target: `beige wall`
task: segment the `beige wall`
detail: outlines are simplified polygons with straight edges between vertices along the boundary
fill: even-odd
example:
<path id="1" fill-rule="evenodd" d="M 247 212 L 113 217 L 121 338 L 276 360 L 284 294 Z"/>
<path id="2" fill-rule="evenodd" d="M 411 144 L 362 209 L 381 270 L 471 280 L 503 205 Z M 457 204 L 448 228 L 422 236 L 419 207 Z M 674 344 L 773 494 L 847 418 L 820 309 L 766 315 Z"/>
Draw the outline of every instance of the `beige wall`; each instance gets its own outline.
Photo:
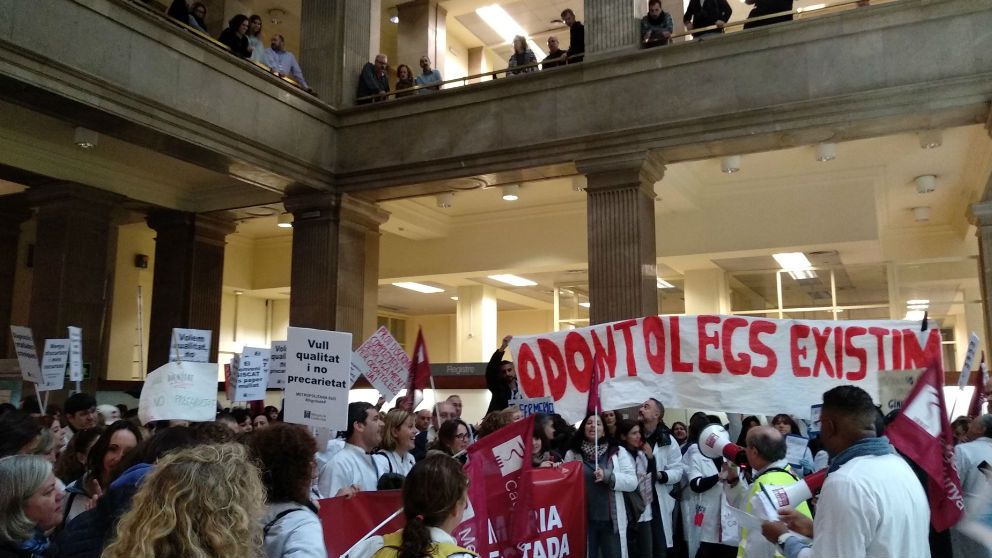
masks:
<path id="1" fill-rule="evenodd" d="M 431 362 L 438 363 L 455 362 L 455 346 L 454 342 L 456 334 L 455 327 L 456 318 L 454 314 L 448 315 L 435 315 L 411 316 L 407 318 L 406 333 L 406 346 L 411 353 L 415 345 L 418 333 L 418 329 L 422 328 L 425 343 L 428 349 L 428 355 Z"/>
<path id="2" fill-rule="evenodd" d="M 143 222 L 120 226 L 118 231 L 111 314 L 111 323 L 107 361 L 107 380 L 128 380 L 142 379 L 144 371 L 141 363 L 147 363 L 147 355 L 154 271 L 155 238 L 156 233 Z M 136 254 L 148 255 L 149 265 L 146 269 L 135 268 L 134 261 Z M 138 294 L 140 286 L 142 305 L 141 311 L 142 325 L 140 330 L 141 336 L 139 341 L 139 317 Z"/>
<path id="3" fill-rule="evenodd" d="M 11 324 L 28 326 L 29 321 L 31 292 L 33 275 L 33 268 L 27 267 L 27 258 L 30 245 L 34 245 L 36 238 L 36 220 L 32 219 L 22 224 L 20 233 L 12 300 Z"/>

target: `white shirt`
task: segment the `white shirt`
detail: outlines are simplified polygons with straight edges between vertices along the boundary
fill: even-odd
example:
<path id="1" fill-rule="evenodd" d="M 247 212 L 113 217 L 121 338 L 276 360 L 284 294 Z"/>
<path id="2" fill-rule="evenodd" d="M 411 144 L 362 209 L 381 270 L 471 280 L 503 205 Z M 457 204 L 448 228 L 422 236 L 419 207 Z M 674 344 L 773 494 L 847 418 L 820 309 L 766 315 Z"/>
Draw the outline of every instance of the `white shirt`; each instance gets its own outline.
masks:
<path id="1" fill-rule="evenodd" d="M 973 509 L 975 500 L 981 498 L 983 487 L 988 487 L 988 482 L 979 467 L 984 461 L 992 467 L 992 439 L 984 436 L 973 441 L 957 445 L 954 449 L 955 462 L 961 482 L 965 508 L 966 518 Z M 951 528 L 952 547 L 955 558 L 963 557 L 976 558 L 989 557 L 992 553 L 981 541 L 977 541 L 970 535 L 962 531 L 959 524 Z"/>
<path id="2" fill-rule="evenodd" d="M 316 453 L 315 457 L 317 465 L 318 477 L 312 481 L 312 491 L 316 493 L 319 498 L 326 498 L 333 497 L 333 494 L 329 495 L 323 493 L 320 489 L 320 479 L 324 477 L 327 465 L 334 456 L 344 448 L 346 441 L 342 438 L 329 439 L 325 449 Z"/>
<path id="3" fill-rule="evenodd" d="M 318 481 L 319 491 L 322 497 L 334 497 L 340 489 L 353 485 L 358 485 L 362 491 L 374 491 L 377 487 L 378 476 L 375 465 L 370 456 L 360 447 L 346 443 L 343 449 L 334 455 L 321 473 Z"/>
<path id="4" fill-rule="evenodd" d="M 412 454 L 408 452 L 402 457 L 394 451 L 381 451 L 371 456 L 378 469 L 378 474 L 380 478 L 385 474 L 392 472 L 405 476 L 407 476 L 414 465 L 416 461 Z"/>
<path id="5" fill-rule="evenodd" d="M 861 557 L 901 557 L 930 558 L 930 550 L 928 541 L 930 516 L 928 500 L 921 484 L 909 465 L 898 454 L 856 457 L 828 475 L 821 492 L 814 521 L 814 533 L 812 556 L 856 558 Z"/>
<path id="6" fill-rule="evenodd" d="M 375 553 L 382 549 L 384 545 L 382 536 L 373 536 L 355 547 L 348 555 L 350 558 L 366 558 L 374 556 Z M 441 529 L 436 527 L 429 527 L 432 542 L 439 543 L 458 544 L 452 536 Z M 448 558 L 473 558 L 473 555 L 466 553 L 455 553 Z"/>

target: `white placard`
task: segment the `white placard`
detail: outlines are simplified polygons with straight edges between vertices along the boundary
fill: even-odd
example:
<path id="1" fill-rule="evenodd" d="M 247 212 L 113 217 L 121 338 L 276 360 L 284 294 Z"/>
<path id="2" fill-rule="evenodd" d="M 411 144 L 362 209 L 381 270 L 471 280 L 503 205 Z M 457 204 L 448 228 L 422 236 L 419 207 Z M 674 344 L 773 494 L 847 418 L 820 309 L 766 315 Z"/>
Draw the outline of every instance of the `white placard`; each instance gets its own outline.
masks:
<path id="1" fill-rule="evenodd" d="M 345 430 L 347 426 L 348 382 L 351 363 L 352 333 L 289 327 L 287 343 L 287 373 L 285 391 L 285 422 L 328 428 L 334 430 Z"/>
<path id="2" fill-rule="evenodd" d="M 42 383 L 37 384 L 36 391 L 55 391 L 60 390 L 64 387 L 65 373 L 69 355 L 69 345 L 70 343 L 68 339 L 48 339 L 45 343 L 41 366 L 43 379 Z"/>
<path id="3" fill-rule="evenodd" d="M 352 358 L 350 366 L 348 385 L 349 391 L 361 376 L 368 370 L 368 366 L 362 357 L 356 352 L 352 352 Z"/>
<path id="4" fill-rule="evenodd" d="M 269 366 L 269 374 L 267 387 L 271 389 L 282 389 L 285 387 L 287 346 L 285 341 L 273 341 L 271 344 Z"/>
<path id="5" fill-rule="evenodd" d="M 811 438 L 820 434 L 821 426 L 822 402 L 821 404 L 812 405 L 810 412 L 810 423 L 808 428 L 808 432 Z"/>
<path id="6" fill-rule="evenodd" d="M 381 327 L 354 352 L 361 358 L 365 367 L 362 373 L 375 389 L 379 391 L 387 401 L 392 399 L 402 390 L 406 389 L 411 361 L 403 348 L 395 339 L 385 327 Z"/>
<path id="7" fill-rule="evenodd" d="M 510 406 L 515 406 L 521 411 L 524 417 L 537 413 L 554 414 L 554 400 L 550 397 L 543 397 L 539 398 L 530 398 L 518 399 L 510 401 Z"/>
<path id="8" fill-rule="evenodd" d="M 236 375 L 233 401 L 251 401 L 264 400 L 268 381 L 270 356 L 270 348 L 259 348 L 245 347 L 240 358 Z"/>
<path id="9" fill-rule="evenodd" d="M 37 383 L 43 383 L 43 378 L 31 329 L 28 327 L 11 325 L 10 328 L 18 362 L 21 369 L 22 376 L 25 381 Z"/>
<path id="10" fill-rule="evenodd" d="M 786 458 L 789 464 L 795 467 L 800 467 L 800 462 L 803 458 L 808 445 L 809 440 L 806 438 L 798 435 L 788 434 L 786 438 L 787 447 Z"/>
<path id="11" fill-rule="evenodd" d="M 971 332 L 966 354 L 958 381 L 958 387 L 962 389 L 969 384 L 972 369 L 980 340 L 978 336 L 975 332 Z"/>
<path id="12" fill-rule="evenodd" d="M 216 415 L 217 393 L 217 363 L 201 363 L 184 361 L 168 363 L 149 373 L 143 387 L 140 398 L 138 416 L 142 424 L 158 420 L 186 420 L 200 422 L 213 420 Z"/>
<path id="13" fill-rule="evenodd" d="M 72 326 L 68 326 L 69 344 L 69 377 L 70 381 L 78 382 L 83 380 L 82 340 L 81 328 Z"/>
<path id="14" fill-rule="evenodd" d="M 174 328 L 170 353 L 170 361 L 199 362 L 208 362 L 212 336 L 211 330 L 186 329 L 182 328 Z"/>
<path id="15" fill-rule="evenodd" d="M 894 410 L 900 409 L 903 403 L 909 395 L 919 377 L 925 369 L 909 369 L 907 370 L 883 370 L 878 373 L 879 400 L 883 416 Z"/>

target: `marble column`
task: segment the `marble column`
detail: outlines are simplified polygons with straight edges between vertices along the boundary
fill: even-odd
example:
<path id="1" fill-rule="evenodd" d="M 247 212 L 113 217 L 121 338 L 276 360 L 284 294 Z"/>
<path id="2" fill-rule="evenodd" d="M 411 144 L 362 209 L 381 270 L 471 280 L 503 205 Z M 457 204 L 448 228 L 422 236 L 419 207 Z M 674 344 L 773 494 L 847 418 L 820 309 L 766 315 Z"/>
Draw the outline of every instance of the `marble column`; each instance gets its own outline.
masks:
<path id="1" fill-rule="evenodd" d="M 353 106 L 358 77 L 365 63 L 370 62 L 379 50 L 379 38 L 380 0 L 302 0 L 301 17 L 300 63 L 309 84 L 322 100 L 335 107 Z"/>
<path id="2" fill-rule="evenodd" d="M 588 251 L 590 300 L 590 323 L 595 324 L 657 314 L 657 277 L 654 200 L 655 196 L 653 186 L 664 175 L 664 165 L 658 157 L 647 153 L 638 153 L 576 162 L 577 169 L 587 178 Z"/>
<path id="3" fill-rule="evenodd" d="M 104 375 L 108 336 L 106 332 L 112 284 L 114 250 L 112 246 L 116 239 L 116 221 L 123 196 L 78 184 L 67 183 L 33 188 L 27 191 L 27 202 L 37 209 L 37 228 L 29 320 L 38 350 L 42 351 L 45 339 L 68 337 L 67 327 L 71 325 L 82 328 L 83 361 L 91 366 L 91 380 L 84 383 L 83 390 L 94 391 L 97 379 Z"/>
<path id="4" fill-rule="evenodd" d="M 188 328 L 213 331 L 210 352 L 210 362 L 216 362 L 220 330 L 225 238 L 236 229 L 234 221 L 226 216 L 205 215 L 171 210 L 157 210 L 146 216 L 149 227 L 156 231 L 155 260 L 149 332 L 147 371 L 151 371 L 168 362 L 173 328 Z"/>
<path id="5" fill-rule="evenodd" d="M 391 61 L 390 66 L 395 68 L 401 63 L 409 64 L 415 75 L 420 73 L 419 60 L 421 56 L 426 55 L 431 59 L 433 68 L 445 75 L 446 43 L 446 11 L 437 0 L 415 0 L 397 5 L 399 20 L 397 42 L 397 61 Z"/>
<path id="6" fill-rule="evenodd" d="M 646 12 L 646 7 L 643 13 L 635 7 L 635 3 L 630 0 L 597 0 L 585 3 L 584 10 L 585 41 L 587 53 L 593 58 L 602 53 L 617 49 L 633 47 L 638 44 L 640 19 Z M 674 19 L 681 19 L 681 14 L 672 13 Z"/>
<path id="7" fill-rule="evenodd" d="M 18 250 L 22 223 L 31 216 L 31 211 L 27 204 L 26 195 L 22 193 L 4 196 L 0 200 L 0 263 L 0 298 L 0 357 L 14 358 L 13 346 L 9 343 L 10 335 L 11 315 L 13 307 L 13 291 L 18 259 Z"/>
<path id="8" fill-rule="evenodd" d="M 334 193 L 313 193 L 288 197 L 284 201 L 287 210 L 294 214 L 290 311 L 290 326 L 351 332 L 356 346 L 375 331 L 376 325 L 380 226 L 389 216 L 375 204 L 351 196 Z"/>
<path id="9" fill-rule="evenodd" d="M 969 207 L 968 214 L 969 221 L 976 227 L 976 235 L 978 239 L 979 249 L 978 268 L 981 291 L 984 332 L 983 338 L 988 342 L 992 333 L 992 306 L 990 302 L 992 294 L 992 200 L 988 200 L 973 204 Z"/>

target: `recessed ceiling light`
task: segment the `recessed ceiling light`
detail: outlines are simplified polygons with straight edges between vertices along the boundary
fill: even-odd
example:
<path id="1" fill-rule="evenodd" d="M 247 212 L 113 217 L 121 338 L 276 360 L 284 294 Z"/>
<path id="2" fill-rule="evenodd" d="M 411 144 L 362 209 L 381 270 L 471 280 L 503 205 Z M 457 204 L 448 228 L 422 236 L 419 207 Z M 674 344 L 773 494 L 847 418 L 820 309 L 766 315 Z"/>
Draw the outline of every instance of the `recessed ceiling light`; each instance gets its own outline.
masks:
<path id="1" fill-rule="evenodd" d="M 723 173 L 730 174 L 740 171 L 741 166 L 741 156 L 739 155 L 724 156 L 721 161 L 721 169 Z"/>
<path id="2" fill-rule="evenodd" d="M 279 215 L 277 219 L 277 226 L 281 228 L 291 228 L 293 221 L 293 215 L 287 212 Z"/>
<path id="3" fill-rule="evenodd" d="M 489 276 L 490 279 L 518 287 L 538 285 L 536 282 L 511 274 L 499 274 L 497 275 Z"/>
<path id="4" fill-rule="evenodd" d="M 460 298 L 456 296 L 452 296 L 449 298 L 453 301 L 458 301 L 459 299 Z"/>
<path id="5" fill-rule="evenodd" d="M 444 292 L 444 290 L 439 288 L 414 282 L 398 282 L 396 283 L 392 283 L 392 285 L 402 288 L 415 291 L 422 293 L 429 294 Z"/>
<path id="6" fill-rule="evenodd" d="M 910 299 L 912 300 L 907 300 L 907 305 L 929 305 L 930 301 L 929 299 Z"/>
<path id="7" fill-rule="evenodd" d="M 813 266 L 803 252 L 793 252 L 791 253 L 782 253 L 772 254 L 773 257 L 783 270 L 791 270 L 808 269 Z"/>
<path id="8" fill-rule="evenodd" d="M 788 273 L 793 279 L 798 280 L 805 280 L 814 279 L 818 277 L 814 270 L 789 270 Z"/>
<path id="9" fill-rule="evenodd" d="M 817 153 L 816 160 L 820 162 L 827 162 L 836 158 L 836 144 L 832 143 L 821 143 L 817 145 Z"/>
<path id="10" fill-rule="evenodd" d="M 590 302 L 582 302 L 578 304 L 580 306 L 588 309 L 591 305 Z"/>
<path id="11" fill-rule="evenodd" d="M 676 288 L 672 284 L 660 278 L 657 278 L 657 288 L 660 289 L 665 289 Z"/>
<path id="12" fill-rule="evenodd" d="M 502 187 L 502 199 L 506 201 L 515 201 L 519 199 L 519 185 L 507 185 Z"/>

